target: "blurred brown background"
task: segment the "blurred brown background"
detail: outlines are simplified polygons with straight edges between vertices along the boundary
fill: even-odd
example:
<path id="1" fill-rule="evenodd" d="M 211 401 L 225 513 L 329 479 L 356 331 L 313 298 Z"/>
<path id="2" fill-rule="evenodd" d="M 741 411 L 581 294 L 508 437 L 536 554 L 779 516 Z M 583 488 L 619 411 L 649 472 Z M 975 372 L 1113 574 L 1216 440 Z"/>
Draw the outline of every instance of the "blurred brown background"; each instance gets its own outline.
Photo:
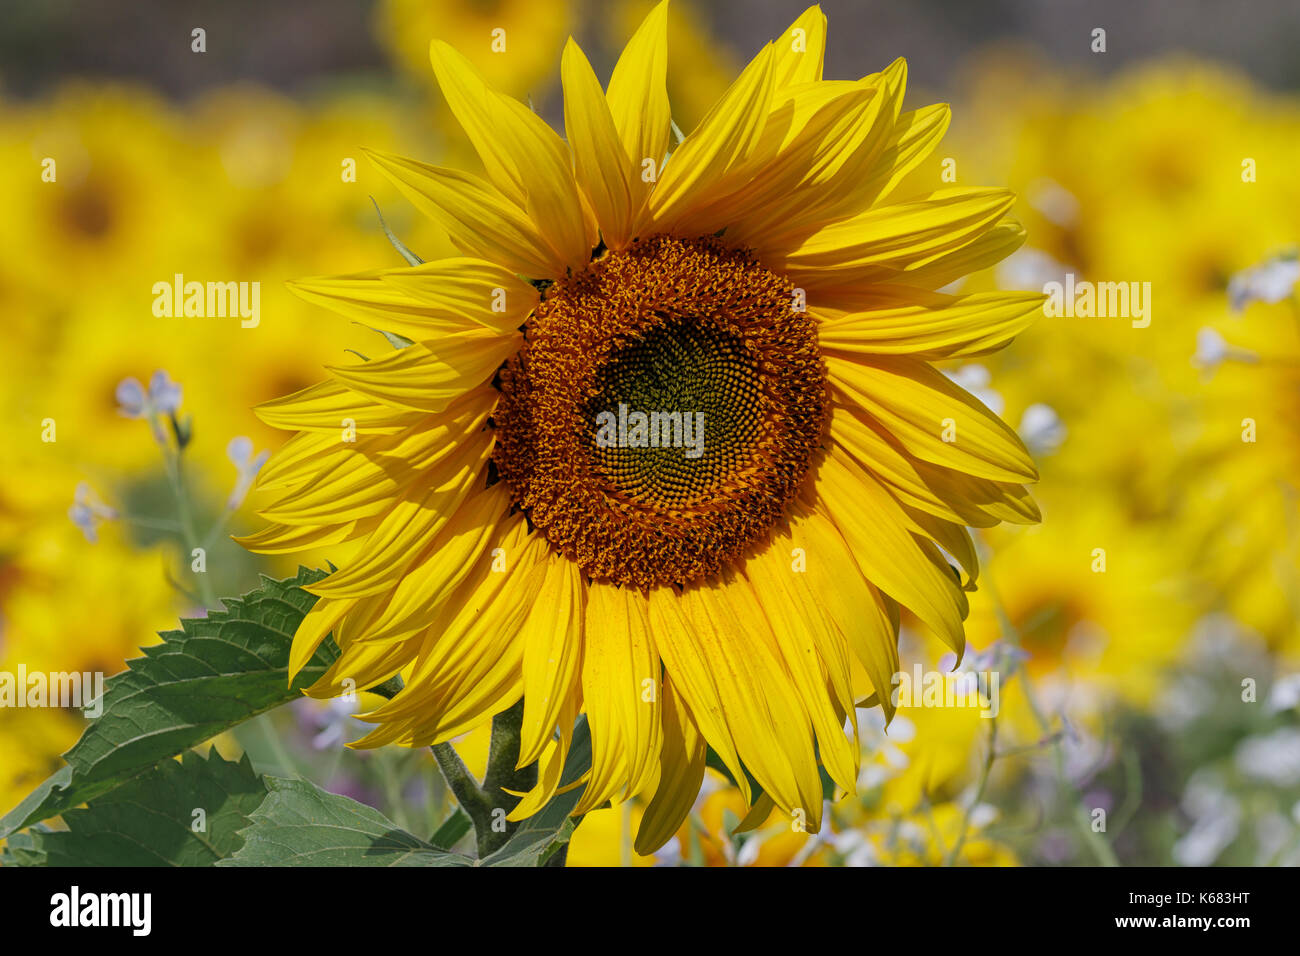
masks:
<path id="1" fill-rule="evenodd" d="M 361 79 L 387 83 L 393 75 L 372 30 L 375 3 L 366 0 L 5 0 L 0 38 L 0 82 L 9 95 L 31 96 L 70 76 L 134 78 L 181 99 L 211 86 L 246 79 L 289 90 Z M 1059 67 L 1080 66 L 1097 73 L 1110 73 L 1136 60 L 1179 50 L 1235 64 L 1264 84 L 1279 89 L 1300 89 L 1300 59 L 1289 39 L 1300 33 L 1300 3 L 1292 0 L 909 0 L 905 3 L 826 0 L 821 4 L 832 24 L 827 56 L 827 76 L 848 77 L 863 63 L 884 63 L 901 54 L 930 86 L 943 84 L 973 50 L 1004 42 L 1032 47 Z M 698 1 L 695 5 L 716 35 L 742 53 L 754 50 L 806 6 L 801 0 Z M 598 0 L 588 0 L 580 9 L 576 33 L 599 68 L 613 62 L 604 36 L 586 26 L 597 21 Z M 209 50 L 203 59 L 191 56 L 187 37 L 195 25 L 207 29 Z M 1107 29 L 1107 53 L 1101 57 L 1090 52 L 1091 29 Z M 482 0 L 474 5 L 489 15 L 503 0 Z"/>

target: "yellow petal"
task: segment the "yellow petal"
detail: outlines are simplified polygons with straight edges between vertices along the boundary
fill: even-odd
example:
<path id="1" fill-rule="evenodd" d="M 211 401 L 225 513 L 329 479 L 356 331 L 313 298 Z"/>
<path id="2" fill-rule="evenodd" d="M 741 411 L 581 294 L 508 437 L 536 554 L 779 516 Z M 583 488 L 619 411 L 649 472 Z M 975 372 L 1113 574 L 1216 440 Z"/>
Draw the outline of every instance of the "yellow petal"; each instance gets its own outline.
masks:
<path id="1" fill-rule="evenodd" d="M 584 605 L 584 588 L 581 572 L 576 563 L 553 553 L 547 560 L 545 575 L 536 603 L 530 610 L 519 637 L 524 646 L 523 669 L 524 712 L 522 720 L 519 765 L 524 766 L 539 758 L 556 725 L 565 704 L 575 693 L 582 656 Z"/>
<path id="2" fill-rule="evenodd" d="M 488 183 L 468 173 L 428 165 L 417 161 L 369 150 L 363 150 L 381 172 L 390 179 L 415 207 L 440 225 L 463 254 L 499 264 L 512 272 L 531 278 L 556 278 L 564 275 L 570 264 L 544 239 L 542 228 Z"/>
<path id="3" fill-rule="evenodd" d="M 805 277 L 810 300 L 851 311 L 858 309 L 864 297 L 878 296 L 885 286 L 861 285 L 863 281 L 887 283 L 926 289 L 938 289 L 957 279 L 993 265 L 1007 257 L 1024 243 L 1026 236 L 1023 226 L 1012 220 L 1005 220 L 968 244 L 920 266 L 911 266 L 904 269 L 871 269 L 858 273 L 849 272 L 838 274 L 831 272 Z"/>
<path id="4" fill-rule="evenodd" d="M 366 637 L 370 640 L 394 640 L 420 631 L 434 622 L 436 611 L 455 588 L 472 575 L 487 579 L 493 562 L 492 549 L 501 547 L 502 527 L 511 503 L 509 494 L 501 482 L 470 496 L 434 541 L 426 546 L 426 553 L 411 567 L 393 592 L 383 614 Z M 506 548 L 501 556 L 507 567 L 517 556 Z"/>
<path id="5" fill-rule="evenodd" d="M 454 414 L 429 420 L 429 426 L 368 443 L 364 449 L 357 449 L 328 471 L 320 473 L 304 484 L 295 487 L 259 512 L 268 520 L 291 525 L 312 525 L 365 518 L 386 512 L 423 473 L 437 462 L 454 457 L 463 445 L 455 439 L 469 423 L 482 423 L 490 411 L 492 395 L 486 391 L 456 408 Z M 486 443 L 491 440 L 485 432 L 477 441 Z"/>
<path id="6" fill-rule="evenodd" d="M 377 274 L 382 282 L 408 296 L 421 307 L 421 319 L 409 322 L 418 334 L 414 336 L 418 341 L 428 337 L 418 333 L 423 323 L 427 323 L 431 332 L 439 332 L 451 328 L 464 328 L 467 319 L 498 333 L 512 332 L 518 329 L 538 303 L 539 297 L 535 288 L 499 265 L 479 259 L 455 258 L 428 262 L 409 268 L 386 270 Z"/>
<path id="7" fill-rule="evenodd" d="M 928 536 L 960 565 L 968 577 L 963 586 L 965 590 L 973 590 L 979 574 L 978 558 L 972 537 L 965 526 L 940 519 L 924 511 L 904 506 L 904 511 L 921 529 Z"/>
<path id="8" fill-rule="evenodd" d="M 944 574 L 930 561 L 924 549 L 909 529 L 913 524 L 895 500 L 869 475 L 835 448 L 823 460 L 817 475 L 816 493 L 818 506 L 829 515 L 851 550 L 860 569 L 874 585 L 906 607 L 942 637 L 961 639 L 964 602 L 953 576 Z"/>
<path id="9" fill-rule="evenodd" d="M 411 658 L 415 651 L 414 645 L 352 645 L 342 650 L 339 657 L 320 679 L 309 688 L 308 695 L 318 699 L 330 699 L 374 686 L 386 680 L 398 672 Z"/>
<path id="10" fill-rule="evenodd" d="M 632 165 L 625 152 L 604 94 L 588 60 L 571 37 L 565 47 L 562 59 L 565 129 L 574 157 L 577 178 L 594 211 L 606 244 L 613 249 L 621 249 L 630 237 L 632 213 Z"/>
<path id="11" fill-rule="evenodd" d="M 764 790 L 787 813 L 800 813 L 812 833 L 821 827 L 822 787 L 814 753 L 811 722 L 792 678 L 781 661 L 770 626 L 744 580 L 726 571 L 719 583 L 688 588 L 682 598 L 688 617 L 695 626 L 694 637 L 717 680 L 726 720 L 734 736 L 741 759 Z"/>
<path id="12" fill-rule="evenodd" d="M 356 537 L 358 521 L 350 521 L 337 525 L 315 526 L 291 526 L 272 523 L 260 531 L 249 535 L 232 538 L 243 547 L 255 553 L 270 554 L 294 553 L 307 549 L 338 544 Z"/>
<path id="13" fill-rule="evenodd" d="M 779 88 L 801 83 L 820 81 L 822 77 L 827 25 L 827 19 L 818 6 L 811 6 L 799 17 L 775 44 L 774 83 Z"/>
<path id="14" fill-rule="evenodd" d="M 651 637 L 644 596 L 629 589 L 596 583 L 589 586 L 582 664 L 582 684 L 592 741 L 592 776 L 574 813 L 584 813 L 614 796 L 620 789 L 629 797 L 645 787 L 660 749 L 660 662 Z"/>
<path id="15" fill-rule="evenodd" d="M 688 707 L 696 726 L 730 772 L 747 803 L 751 800 L 751 789 L 732 736 L 715 676 L 692 633 L 692 625 L 687 619 L 681 597 L 670 588 L 656 588 L 650 592 L 649 607 L 658 649 L 670 678 Z"/>
<path id="16" fill-rule="evenodd" d="M 818 83 L 792 88 L 782 93 L 765 126 L 760 142 L 748 163 L 736 169 L 728 181 L 729 191 L 719 184 L 714 192 L 727 192 L 708 204 L 676 218 L 677 228 L 689 232 L 715 232 L 724 227 L 731 241 L 761 250 L 766 248 L 764 232 L 770 224 L 796 206 L 800 198 L 810 195 L 858 145 L 878 106 L 875 89 L 855 83 Z"/>
<path id="17" fill-rule="evenodd" d="M 844 733 L 843 723 L 838 720 L 828 690 L 827 663 L 823 660 L 810 630 L 819 624 L 803 615 L 805 610 L 800 594 L 803 589 L 800 571 L 795 570 L 789 556 L 788 538 L 776 537 L 770 547 L 748 559 L 744 566 L 744 575 L 751 585 L 754 597 L 772 629 L 778 651 L 811 718 L 818 742 L 821 761 L 833 779 L 845 790 L 854 791 L 858 772 L 858 753 Z"/>
<path id="18" fill-rule="evenodd" d="M 822 348 L 836 352 L 874 354 L 909 354 L 919 358 L 940 358 L 977 355 L 1001 347 L 1031 324 L 1039 314 L 1045 297 L 1034 293 L 980 293 L 965 296 L 945 297 L 944 305 L 932 301 L 912 306 L 852 313 L 818 325 L 818 338 Z"/>
<path id="19" fill-rule="evenodd" d="M 291 646 L 288 664 L 288 676 L 290 685 L 300 671 L 310 660 L 317 649 L 352 605 L 351 601 L 340 601 L 318 600 L 303 618 L 295 632 Z"/>
<path id="20" fill-rule="evenodd" d="M 445 42 L 433 40 L 430 55 L 436 77 L 452 111 L 476 149 L 493 184 L 527 214 L 563 265 L 576 271 L 587 265 L 595 238 L 588 235 L 569 161 L 569 154 L 562 141 L 541 118 L 515 99 L 496 92 L 484 81 L 470 61 Z"/>
<path id="21" fill-rule="evenodd" d="M 660 176 L 647 205 L 650 220 L 661 230 L 671 229 L 675 220 L 689 212 L 693 205 L 702 205 L 710 199 L 710 192 L 732 172 L 746 163 L 759 143 L 772 100 L 772 45 L 768 44 L 751 62 L 698 126 L 675 151 Z"/>
<path id="22" fill-rule="evenodd" d="M 506 572 L 489 574 L 482 582 L 478 600 L 461 603 L 446 625 L 436 627 L 415 658 L 407 688 L 390 701 L 362 718 L 404 724 L 404 741 L 417 746 L 446 741 L 483 723 L 486 719 L 517 702 L 521 689 L 521 663 L 523 647 L 517 635 L 542 582 L 540 563 L 547 551 L 542 540 L 526 531 L 525 522 L 516 522 L 499 541 L 517 557 Z M 365 738 L 369 746 L 374 734 Z"/>
<path id="23" fill-rule="evenodd" d="M 1016 198 L 1008 189 L 954 188 L 934 192 L 906 202 L 872 208 L 852 218 L 831 224 L 813 234 L 778 263 L 796 283 L 806 276 L 829 273 L 838 278 L 853 276 L 859 281 L 884 275 L 879 269 L 902 270 L 919 267 L 969 243 L 990 229 L 1009 209 Z"/>
<path id="24" fill-rule="evenodd" d="M 505 335 L 483 331 L 450 335 L 424 344 L 415 344 L 379 358 L 351 366 L 331 366 L 330 371 L 350 388 L 383 402 L 425 412 L 441 412 L 457 399 L 476 387 L 489 382 L 504 360 L 520 348 L 523 340 L 519 334 Z"/>
<path id="25" fill-rule="evenodd" d="M 750 210 L 727 234 L 750 245 L 763 258 L 778 261 L 828 224 L 859 214 L 870 205 L 870 196 L 861 193 L 861 185 L 878 169 L 894 128 L 894 121 L 903 93 L 902 83 L 892 83 L 879 76 L 852 83 L 821 82 L 814 87 L 829 91 L 842 86 L 870 91 L 871 97 L 866 108 L 832 149 L 822 149 L 815 165 L 810 166 L 799 185 L 783 198 L 769 200 L 762 206 Z M 793 87 L 785 95 L 794 95 Z"/>
<path id="26" fill-rule="evenodd" d="M 829 355 L 826 359 L 830 380 L 848 402 L 855 403 L 888 430 L 908 452 L 920 459 L 996 481 L 1015 482 L 1037 481 L 1037 471 L 1020 438 L 982 403 L 926 363 L 902 358 L 881 358 L 868 365 Z"/>
<path id="27" fill-rule="evenodd" d="M 669 840 L 685 820 L 699 792 L 705 774 L 707 750 L 705 743 L 673 685 L 671 678 L 666 676 L 662 688 L 662 723 L 663 744 L 658 785 L 640 821 L 635 842 L 635 849 L 638 854 L 647 855 L 656 851 Z"/>
<path id="28" fill-rule="evenodd" d="M 313 587 L 315 593 L 335 597 L 359 597 L 393 589 L 407 569 L 451 519 L 484 472 L 492 447 L 491 441 L 468 441 L 447 457 L 424 470 L 421 483 L 393 503 L 348 563 L 338 571 Z"/>
<path id="29" fill-rule="evenodd" d="M 341 459 L 352 449 L 342 447 L 342 429 L 335 432 L 299 432 L 274 451 L 264 466 L 259 470 L 255 485 L 258 490 L 282 488 L 308 480 L 324 469 L 321 464 L 337 454 Z M 359 439 L 358 445 L 365 439 Z"/>
<path id="30" fill-rule="evenodd" d="M 856 562 L 845 538 L 830 519 L 819 511 L 800 506 L 796 509 L 791 521 L 792 538 L 803 550 L 809 592 L 817 595 L 826 619 L 838 630 L 869 677 L 888 720 L 892 718 L 893 708 L 890 697 L 892 678 L 899 671 L 898 630 L 895 608 L 867 578 Z"/>
<path id="31" fill-rule="evenodd" d="M 856 190 L 855 201 L 860 202 L 863 208 L 887 196 L 936 148 L 948 129 L 951 119 L 951 110 L 948 104 L 934 104 L 898 116 L 871 173 L 862 180 Z"/>
<path id="32" fill-rule="evenodd" d="M 646 160 L 650 160 L 657 175 L 668 148 L 671 129 L 671 114 L 666 85 L 667 63 L 667 0 L 661 0 L 645 18 L 623 51 L 612 73 L 606 97 L 613 120 L 626 155 L 638 171 L 646 169 Z M 639 176 L 631 181 L 633 212 L 638 212 L 654 185 L 654 176 L 647 182 Z"/>
<path id="33" fill-rule="evenodd" d="M 408 408 L 398 408 L 363 395 L 336 381 L 328 381 L 253 407 L 256 416 L 270 426 L 290 430 L 331 432 L 341 440 L 346 429 L 359 433 L 394 434 L 420 422 L 426 415 Z"/>
<path id="34" fill-rule="evenodd" d="M 882 427 L 871 422 L 855 407 L 836 404 L 832 415 L 830 433 L 833 440 L 882 481 L 901 502 L 947 520 L 976 527 L 989 527 L 1001 521 L 1024 524 L 1037 522 L 1042 516 L 1023 485 L 978 478 L 912 458 Z"/>
<path id="35" fill-rule="evenodd" d="M 539 301 L 536 289 L 497 264 L 478 259 L 455 258 L 426 263 L 412 268 L 374 271 L 345 276 L 309 278 L 288 282 L 289 288 L 301 297 L 367 325 L 420 341 L 464 331 L 481 331 L 484 327 L 502 334 L 515 331 Z"/>

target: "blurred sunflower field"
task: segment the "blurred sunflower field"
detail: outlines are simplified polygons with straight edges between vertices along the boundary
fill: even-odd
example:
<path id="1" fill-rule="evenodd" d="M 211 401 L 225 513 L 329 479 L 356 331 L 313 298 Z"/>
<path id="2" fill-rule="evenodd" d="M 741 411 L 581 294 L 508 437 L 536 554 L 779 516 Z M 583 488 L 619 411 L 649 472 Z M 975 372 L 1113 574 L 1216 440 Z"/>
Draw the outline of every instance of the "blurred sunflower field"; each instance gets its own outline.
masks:
<path id="1" fill-rule="evenodd" d="M 1294 44 L 1300 27 L 1284 5 L 1261 5 L 1247 37 L 1188 36 L 1182 45 L 1133 42 L 1155 27 L 1106 4 L 1090 18 L 990 11 L 981 29 L 961 29 L 968 5 L 930 2 L 905 13 L 831 2 L 827 75 L 854 77 L 909 56 L 908 107 L 951 102 L 952 126 L 934 155 L 908 174 L 915 192 L 987 182 L 1010 185 L 1028 240 L 1008 258 L 944 291 L 1061 290 L 1062 299 L 1002 351 L 940 366 L 1014 428 L 1035 457 L 1041 523 L 975 530 L 980 572 L 970 584 L 966 653 L 960 661 L 920 621 L 903 616 L 900 668 L 970 674 L 994 708 L 900 700 L 888 727 L 878 707 L 859 711 L 862 763 L 855 794 L 829 787 L 821 832 L 803 833 L 770 804 L 749 815 L 741 792 L 712 764 L 688 821 L 654 856 L 632 850 L 645 802 L 635 799 L 586 813 L 569 841 L 568 866 L 1300 865 L 1300 74 L 1252 69 L 1247 39 Z M 372 4 L 294 4 L 296 26 L 238 4 L 205 30 L 205 51 L 194 49 L 202 12 L 108 23 L 107 51 L 83 68 L 33 67 L 19 46 L 71 27 L 55 5 L 18 2 L 0 66 L 0 300 L 6 331 L 0 371 L 5 410 L 0 472 L 0 671 L 118 673 L 180 618 L 201 617 L 216 599 L 346 557 L 347 543 L 287 555 L 254 555 L 230 539 L 259 529 L 247 492 L 259 466 L 285 436 L 258 421 L 251 407 L 310 386 L 348 356 L 389 348 L 382 333 L 293 296 L 286 281 L 403 264 L 387 232 L 426 259 L 456 254 L 449 237 L 411 208 L 365 158 L 362 147 L 457 167 L 475 161 L 428 67 L 433 36 L 461 49 L 496 87 L 558 118 L 561 50 L 577 35 L 602 76 L 652 4 L 638 0 L 379 0 Z M 455 806 L 430 750 L 347 748 L 367 731 L 363 699 L 298 700 L 215 738 L 217 752 L 277 776 L 301 775 L 373 807 L 409 832 L 430 836 Z M 667 84 L 676 125 L 691 130 L 757 46 L 790 24 L 804 6 L 672 1 Z M 0 810 L 7 810 L 58 770 L 87 721 L 74 707 L 0 707 Z M 259 284 L 258 318 L 159 316 L 154 288 L 179 278 Z M 281 35 L 290 65 L 273 65 L 219 53 L 258 22 Z M 1123 283 L 1128 309 L 1118 316 L 1080 308 L 1071 289 Z M 455 741 L 470 773 L 485 773 L 490 727 Z M 1079 52 L 1056 57 L 1043 36 Z"/>

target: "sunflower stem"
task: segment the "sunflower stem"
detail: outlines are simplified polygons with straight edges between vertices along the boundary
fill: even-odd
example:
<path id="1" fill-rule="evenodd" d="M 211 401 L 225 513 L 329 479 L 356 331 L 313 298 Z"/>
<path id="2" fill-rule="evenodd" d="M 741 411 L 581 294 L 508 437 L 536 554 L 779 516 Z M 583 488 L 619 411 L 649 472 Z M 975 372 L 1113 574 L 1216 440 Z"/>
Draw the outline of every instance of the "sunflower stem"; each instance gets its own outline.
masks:
<path id="1" fill-rule="evenodd" d="M 433 754 L 445 781 L 460 805 L 473 822 L 476 832 L 481 832 L 484 820 L 490 817 L 490 809 L 489 802 L 475 779 L 465 766 L 459 755 L 450 743 L 444 742 L 432 746 Z"/>
<path id="2" fill-rule="evenodd" d="M 522 698 L 509 709 L 496 715 L 493 720 L 489 759 L 482 789 L 491 806 L 489 826 L 486 831 L 477 831 L 480 858 L 504 845 L 518 825 L 505 820 L 505 816 L 519 803 L 520 798 L 508 793 L 507 789 L 522 792 L 532 789 L 537 783 L 537 768 L 535 763 L 523 768 L 517 768 L 520 752 L 524 703 Z"/>
<path id="3" fill-rule="evenodd" d="M 521 700 L 509 709 L 496 715 L 493 720 L 488 763 L 482 786 L 478 783 L 450 743 L 436 744 L 431 748 L 447 785 L 474 825 L 478 857 L 482 859 L 504 845 L 516 829 L 517 824 L 504 819 L 520 800 L 506 790 L 526 791 L 535 786 L 537 778 L 536 764 L 516 769 L 520 751 L 523 704 Z"/>

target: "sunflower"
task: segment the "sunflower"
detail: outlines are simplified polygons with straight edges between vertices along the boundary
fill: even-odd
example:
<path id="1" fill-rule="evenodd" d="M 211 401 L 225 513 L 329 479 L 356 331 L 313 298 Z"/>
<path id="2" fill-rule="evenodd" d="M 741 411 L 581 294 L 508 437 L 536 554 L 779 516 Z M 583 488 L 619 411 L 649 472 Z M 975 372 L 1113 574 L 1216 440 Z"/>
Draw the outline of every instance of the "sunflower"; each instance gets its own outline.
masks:
<path id="1" fill-rule="evenodd" d="M 310 691 L 324 697 L 403 673 L 405 689 L 363 718 L 378 725 L 358 746 L 443 743 L 523 700 L 519 767 L 538 762 L 538 781 L 510 814 L 528 817 L 556 792 L 578 714 L 586 713 L 593 760 L 575 814 L 640 795 L 648 800 L 635 845 L 644 854 L 671 838 L 696 798 L 711 748 L 760 821 L 776 806 L 811 832 L 821 827 L 824 772 L 846 792 L 857 778 L 856 705 L 888 699 L 902 605 L 959 652 L 976 561 L 966 527 L 1038 520 L 1023 483 L 1037 478 L 1028 453 L 1008 426 L 929 364 L 1000 348 L 1031 321 L 1042 296 L 1014 293 L 949 296 L 933 290 L 1007 255 L 1023 240 L 1006 190 L 961 187 L 900 199 L 893 188 L 934 149 L 950 119 L 943 104 L 903 113 L 904 61 L 854 82 L 821 80 L 826 20 L 814 6 L 756 56 L 694 130 L 675 143 L 666 90 L 666 4 L 649 13 L 619 58 L 606 90 L 572 39 L 562 55 L 566 142 L 526 106 L 491 89 L 462 55 L 434 40 L 430 54 L 439 86 L 484 164 L 484 177 L 378 153 L 370 157 L 412 203 L 448 231 L 460 257 L 296 284 L 303 296 L 412 341 L 389 355 L 334 369 L 332 380 L 259 407 L 266 423 L 298 432 L 260 472 L 270 525 L 244 542 L 268 553 L 354 541 L 356 557 L 311 589 L 320 597 L 293 640 L 295 670 L 332 631 L 342 656 Z M 635 415 L 655 414 L 670 442 L 651 446 Z M 618 414 L 618 441 L 602 441 L 602 429 Z M 677 446 L 681 434 L 696 426 L 696 446 Z"/>

